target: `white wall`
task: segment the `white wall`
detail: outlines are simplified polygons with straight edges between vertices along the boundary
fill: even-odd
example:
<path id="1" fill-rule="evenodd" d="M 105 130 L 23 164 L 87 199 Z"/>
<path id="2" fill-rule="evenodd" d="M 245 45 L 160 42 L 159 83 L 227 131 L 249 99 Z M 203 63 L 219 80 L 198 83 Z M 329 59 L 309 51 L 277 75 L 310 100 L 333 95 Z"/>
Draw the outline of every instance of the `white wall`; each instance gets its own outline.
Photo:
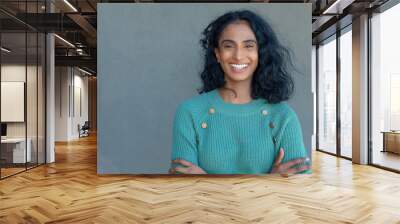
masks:
<path id="1" fill-rule="evenodd" d="M 26 82 L 25 77 L 26 73 L 25 69 L 25 63 L 24 65 L 14 64 L 11 64 L 7 65 L 2 65 L 1 68 L 1 81 L 17 81 Z M 9 122 L 11 123 L 7 123 L 7 137 L 25 137 L 25 123 L 23 122 Z M 28 74 L 31 74 L 30 70 L 32 70 L 32 66 L 28 66 Z M 1 108 L 1 110 L 6 110 L 6 108 Z"/>
<path id="2" fill-rule="evenodd" d="M 77 76 L 75 72 L 74 79 L 74 91 L 75 89 L 74 95 L 75 93 L 74 100 L 75 100 L 74 105 L 74 110 L 72 122 L 72 135 L 77 137 L 79 133 L 77 128 L 78 124 L 83 125 L 85 121 L 88 121 L 88 76 L 82 77 L 80 72 Z"/>
<path id="3" fill-rule="evenodd" d="M 16 81 L 21 82 L 26 82 L 25 77 L 27 73 L 28 80 L 27 97 L 27 109 L 28 131 L 28 138 L 31 133 L 35 133 L 36 137 L 36 122 L 37 118 L 36 111 L 37 104 L 36 93 L 36 66 L 28 66 L 17 64 L 6 64 L 1 66 L 1 81 L 8 82 Z M 7 137 L 25 137 L 25 122 L 7 122 Z M 39 66 L 39 73 L 41 73 L 41 69 Z M 6 110 L 8 108 L 2 108 L 2 110 Z M 43 105 L 39 105 L 40 108 Z"/>
<path id="4" fill-rule="evenodd" d="M 70 81 L 70 77 L 68 74 L 68 67 L 56 67 L 55 70 L 55 141 L 68 141 L 68 122 L 67 124 L 69 113 L 68 109 L 69 107 L 68 99 L 69 101 L 68 90 Z"/>
<path id="5" fill-rule="evenodd" d="M 88 119 L 88 77 L 75 68 L 69 67 L 56 67 L 55 98 L 55 121 L 56 125 L 55 130 L 55 141 L 67 141 L 79 138 L 78 128 L 78 124 L 83 125 Z"/>

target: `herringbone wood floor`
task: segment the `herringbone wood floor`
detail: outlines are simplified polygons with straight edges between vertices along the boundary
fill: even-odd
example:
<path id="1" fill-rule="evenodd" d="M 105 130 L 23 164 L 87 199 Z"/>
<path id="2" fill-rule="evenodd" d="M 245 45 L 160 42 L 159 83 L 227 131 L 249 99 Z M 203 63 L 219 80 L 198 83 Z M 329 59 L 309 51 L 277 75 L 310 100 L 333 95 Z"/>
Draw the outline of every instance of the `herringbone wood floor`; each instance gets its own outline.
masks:
<path id="1" fill-rule="evenodd" d="M 195 176 L 190 177 L 162 176 L 97 176 L 96 171 L 96 137 L 90 137 L 83 140 L 56 145 L 56 163 L 40 167 L 4 180 L 0 181 L 0 223 L 214 223 L 368 223 L 377 224 L 400 223 L 400 175 L 375 168 L 366 166 L 352 165 L 350 161 L 336 158 L 316 151 L 313 155 L 313 175 L 301 175 L 285 178 L 278 176 L 231 176 L 217 177 Z"/>

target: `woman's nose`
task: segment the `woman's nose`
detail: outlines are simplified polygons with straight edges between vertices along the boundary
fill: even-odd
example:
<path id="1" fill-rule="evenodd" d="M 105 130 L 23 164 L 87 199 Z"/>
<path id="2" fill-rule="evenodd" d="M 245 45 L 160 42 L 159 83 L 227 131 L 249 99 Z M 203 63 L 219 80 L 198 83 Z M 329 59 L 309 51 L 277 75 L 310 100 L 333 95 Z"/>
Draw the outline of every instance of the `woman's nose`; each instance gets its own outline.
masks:
<path id="1" fill-rule="evenodd" d="M 237 60 L 239 60 L 243 58 L 244 56 L 244 51 L 239 48 L 237 48 L 234 53 L 234 58 Z"/>

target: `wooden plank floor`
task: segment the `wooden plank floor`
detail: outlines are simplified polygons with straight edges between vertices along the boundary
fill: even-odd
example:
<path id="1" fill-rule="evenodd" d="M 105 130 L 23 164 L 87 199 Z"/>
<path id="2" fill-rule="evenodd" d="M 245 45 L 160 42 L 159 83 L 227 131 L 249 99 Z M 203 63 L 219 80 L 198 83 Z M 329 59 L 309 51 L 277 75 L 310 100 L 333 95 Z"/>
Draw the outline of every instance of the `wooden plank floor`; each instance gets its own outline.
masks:
<path id="1" fill-rule="evenodd" d="M 314 152 L 313 175 L 301 175 L 285 178 L 278 176 L 236 176 L 214 177 L 197 176 L 180 178 L 175 176 L 97 176 L 96 171 L 96 137 L 91 137 L 66 144 L 56 144 L 56 163 L 40 167 L 4 180 L 0 181 L 0 223 L 214 223 L 370 223 L 377 224 L 400 223 L 400 175 L 368 166 L 352 165 L 350 161 L 340 159 L 321 153 Z"/>
<path id="2" fill-rule="evenodd" d="M 17 167 L 19 168 L 1 168 L 1 173 L 2 177 L 1 175 L 2 178 L 5 177 L 21 172 L 26 170 L 25 167 L 21 168 Z"/>

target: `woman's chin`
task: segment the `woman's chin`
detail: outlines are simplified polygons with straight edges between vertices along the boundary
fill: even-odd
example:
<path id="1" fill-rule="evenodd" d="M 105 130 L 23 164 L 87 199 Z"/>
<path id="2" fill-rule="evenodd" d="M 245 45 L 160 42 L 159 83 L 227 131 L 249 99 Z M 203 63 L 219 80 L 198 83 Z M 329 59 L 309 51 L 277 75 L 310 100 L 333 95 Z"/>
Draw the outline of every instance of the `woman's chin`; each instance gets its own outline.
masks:
<path id="1" fill-rule="evenodd" d="M 246 81 L 252 78 L 251 77 L 251 76 L 247 74 L 241 74 L 237 73 L 235 74 L 231 74 L 227 75 L 229 80 L 230 80 L 234 82 L 241 82 Z"/>

